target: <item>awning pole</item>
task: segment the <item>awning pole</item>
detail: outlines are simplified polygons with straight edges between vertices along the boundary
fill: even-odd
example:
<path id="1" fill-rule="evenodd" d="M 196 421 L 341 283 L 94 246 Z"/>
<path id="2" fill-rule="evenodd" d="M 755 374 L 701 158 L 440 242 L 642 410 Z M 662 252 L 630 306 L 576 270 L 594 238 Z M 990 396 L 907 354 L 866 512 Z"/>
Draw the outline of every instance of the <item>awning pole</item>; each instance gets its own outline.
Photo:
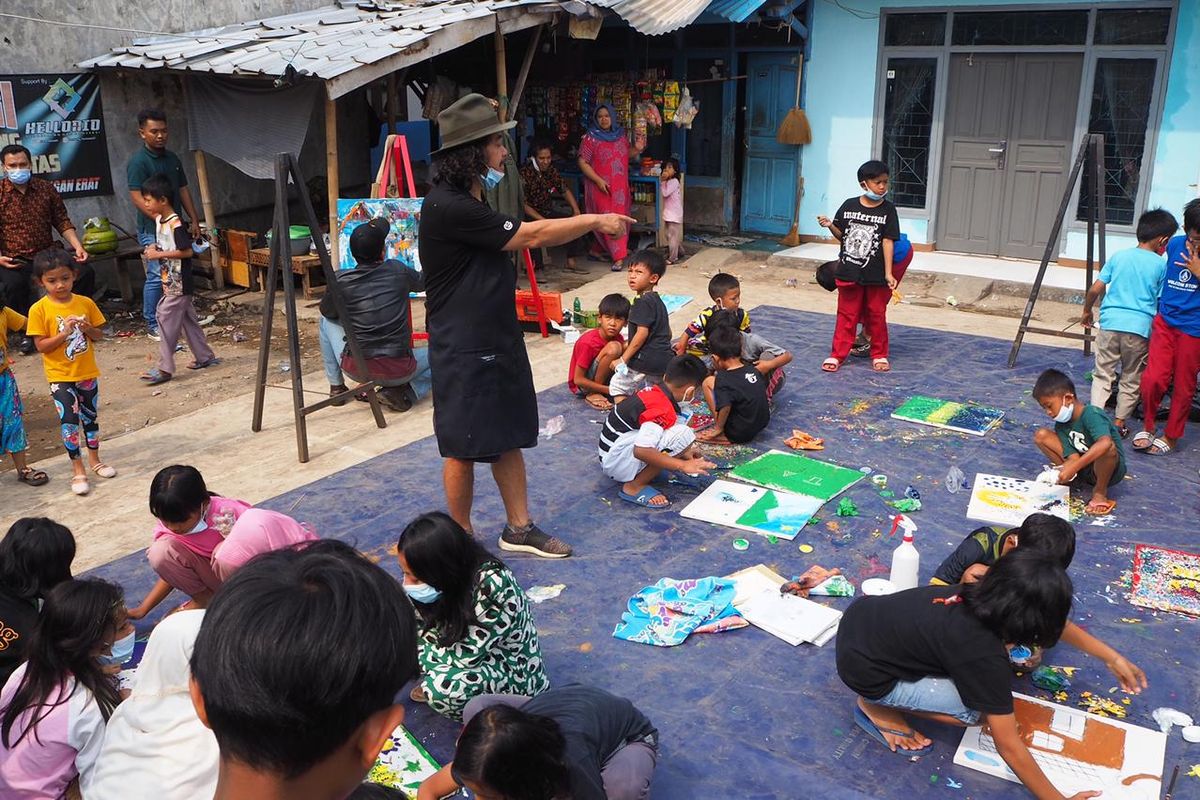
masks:
<path id="1" fill-rule="evenodd" d="M 216 231 L 215 211 L 213 206 L 210 188 L 205 155 L 202 150 L 194 150 L 194 156 L 203 215 L 207 231 L 210 237 L 215 235 Z M 225 289 L 224 277 L 220 262 L 219 247 L 210 247 L 209 251 L 213 273 L 214 285 L 216 289 Z"/>
<path id="2" fill-rule="evenodd" d="M 509 108 L 513 113 L 517 112 L 520 100 L 524 90 L 533 59 L 539 43 L 542 30 L 544 26 L 539 26 L 534 29 L 532 38 L 527 48 L 511 97 Z"/>
<path id="3" fill-rule="evenodd" d="M 386 81 L 386 101 L 388 133 L 393 136 L 396 132 L 396 124 L 397 88 L 396 73 L 388 73 Z"/>
<path id="4" fill-rule="evenodd" d="M 328 213 L 331 261 L 335 269 L 340 262 L 337 202 L 339 194 L 339 179 L 338 162 L 336 100 L 326 95 L 325 100 L 325 128 Z M 306 187 L 298 186 L 297 190 L 301 192 L 307 191 Z M 314 236 L 319 234 L 319 231 L 313 231 Z"/>
<path id="5" fill-rule="evenodd" d="M 508 121 L 508 91 L 506 61 L 506 52 L 505 39 L 501 27 L 499 14 L 496 18 L 495 41 L 496 77 L 497 87 L 498 115 L 501 122 Z"/>

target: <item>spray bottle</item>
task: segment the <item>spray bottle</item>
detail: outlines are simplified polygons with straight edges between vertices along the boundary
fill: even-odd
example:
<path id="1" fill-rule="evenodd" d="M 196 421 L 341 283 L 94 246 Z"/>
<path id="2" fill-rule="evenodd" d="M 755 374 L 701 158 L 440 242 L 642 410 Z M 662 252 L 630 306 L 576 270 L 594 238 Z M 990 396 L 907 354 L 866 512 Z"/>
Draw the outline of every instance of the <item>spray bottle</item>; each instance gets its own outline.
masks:
<path id="1" fill-rule="evenodd" d="M 903 539 L 901 544 L 894 550 L 889 579 L 897 592 L 917 587 L 919 580 L 919 554 L 914 544 L 914 534 L 917 528 L 915 524 L 907 515 L 899 514 L 893 518 L 893 525 L 891 534 L 895 534 L 898 529 L 903 529 Z"/>

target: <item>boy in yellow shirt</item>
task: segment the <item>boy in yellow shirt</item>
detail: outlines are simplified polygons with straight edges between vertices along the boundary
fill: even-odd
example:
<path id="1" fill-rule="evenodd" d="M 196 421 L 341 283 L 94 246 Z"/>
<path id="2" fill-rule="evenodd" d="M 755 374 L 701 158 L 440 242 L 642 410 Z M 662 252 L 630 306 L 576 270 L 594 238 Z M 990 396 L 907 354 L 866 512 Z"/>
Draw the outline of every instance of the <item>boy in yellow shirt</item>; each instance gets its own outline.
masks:
<path id="1" fill-rule="evenodd" d="M 33 274 L 47 294 L 30 308 L 26 331 L 43 357 L 43 366 L 61 423 L 61 435 L 73 468 L 71 488 L 76 495 L 85 495 L 91 490 L 80 452 L 80 433 L 82 429 L 90 469 L 100 477 L 115 478 L 116 470 L 102 462 L 99 455 L 99 429 L 97 421 L 99 370 L 95 359 L 93 343 L 103 338 L 102 325 L 107 321 L 91 298 L 71 293 L 76 271 L 68 253 L 58 249 L 48 249 L 35 257 Z"/>

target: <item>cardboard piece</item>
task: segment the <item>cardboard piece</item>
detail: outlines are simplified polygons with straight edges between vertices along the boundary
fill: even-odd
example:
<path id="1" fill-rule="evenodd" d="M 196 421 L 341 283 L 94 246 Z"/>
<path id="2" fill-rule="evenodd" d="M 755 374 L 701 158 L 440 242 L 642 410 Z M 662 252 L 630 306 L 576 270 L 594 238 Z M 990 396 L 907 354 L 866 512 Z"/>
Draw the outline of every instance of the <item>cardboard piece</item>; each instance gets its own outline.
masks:
<path id="1" fill-rule="evenodd" d="M 367 781 L 391 787 L 403 791 L 410 800 L 415 800 L 420 783 L 440 769 L 440 765 L 432 758 L 420 743 L 402 726 L 398 726 L 387 741 L 367 776 Z"/>
<path id="2" fill-rule="evenodd" d="M 1129 601 L 1137 606 L 1191 615 L 1200 617 L 1200 554 L 1170 549 L 1139 543 L 1135 548 L 1132 575 L 1132 589 Z"/>
<path id="3" fill-rule="evenodd" d="M 794 539 L 823 504 L 819 499 L 725 480 L 715 480 L 681 512 L 681 516 L 788 540 Z"/>
<path id="4" fill-rule="evenodd" d="M 915 395 L 907 400 L 891 414 L 892 418 L 900 420 L 978 436 L 982 436 L 999 424 L 1005 412 L 997 408 L 951 401 L 920 395 Z"/>
<path id="5" fill-rule="evenodd" d="M 731 470 L 729 476 L 768 488 L 821 499 L 822 503 L 834 498 L 865 476 L 861 472 L 796 453 L 771 450 L 762 455 Z"/>
<path id="6" fill-rule="evenodd" d="M 781 595 L 779 588 L 787 581 L 764 565 L 760 564 L 726 576 L 735 583 L 736 592 L 733 605 L 747 621 L 793 646 L 807 642 L 821 647 L 835 636 L 842 615 L 841 611 L 792 595 Z"/>
<path id="7" fill-rule="evenodd" d="M 1059 792 L 1069 797 L 1084 790 L 1099 790 L 1105 800 L 1151 800 L 1160 797 L 1167 736 L 1159 731 L 1139 727 L 1115 719 L 1099 717 L 1086 712 L 1014 693 L 1014 711 L 1023 739 L 1046 776 Z M 980 726 L 966 729 L 953 763 L 1013 782 L 1021 782 L 997 753 L 993 740 Z"/>
<path id="8" fill-rule="evenodd" d="M 980 473 L 976 475 L 966 515 L 968 519 L 991 525 L 1014 527 L 1021 525 L 1026 517 L 1035 512 L 1049 513 L 1070 522 L 1069 487 Z"/>

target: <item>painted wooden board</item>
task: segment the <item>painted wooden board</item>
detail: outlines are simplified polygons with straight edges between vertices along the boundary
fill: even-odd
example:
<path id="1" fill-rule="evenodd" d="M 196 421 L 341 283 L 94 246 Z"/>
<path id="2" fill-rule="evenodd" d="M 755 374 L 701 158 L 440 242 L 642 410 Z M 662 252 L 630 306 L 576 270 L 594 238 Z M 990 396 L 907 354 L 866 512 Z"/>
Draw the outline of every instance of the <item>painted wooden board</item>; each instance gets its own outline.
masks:
<path id="1" fill-rule="evenodd" d="M 724 480 L 716 480 L 680 512 L 681 516 L 788 540 L 794 539 L 820 508 L 822 501 L 817 498 Z"/>
<path id="2" fill-rule="evenodd" d="M 907 400 L 891 414 L 891 418 L 978 436 L 982 436 L 999 424 L 1006 412 L 997 408 L 945 400 L 921 395 L 916 395 Z"/>
<path id="3" fill-rule="evenodd" d="M 1142 607 L 1200 616 L 1200 554 L 1168 549 L 1151 545 L 1140 544 L 1135 547 L 1132 575 L 1131 603 Z"/>
<path id="4" fill-rule="evenodd" d="M 432 758 L 416 738 L 402 726 L 398 726 L 393 732 L 367 776 L 369 782 L 388 786 L 402 791 L 411 800 L 415 800 L 420 783 L 440 769 L 440 765 Z"/>
<path id="5" fill-rule="evenodd" d="M 1014 693 L 1014 711 L 1021 735 L 1034 758 L 1057 790 L 1068 797 L 1085 790 L 1101 790 L 1104 800 L 1157 800 L 1161 794 L 1166 744 L 1166 734 L 1110 718 L 1104 718 L 1076 709 Z M 966 729 L 954 759 L 956 764 L 1016 783 L 1021 783 L 997 752 L 992 738 L 979 726 Z M 976 787 L 979 797 L 988 794 L 983 787 Z"/>
<path id="6" fill-rule="evenodd" d="M 864 477 L 861 472 L 799 454 L 773 450 L 736 467 L 729 472 L 730 477 L 756 484 L 764 487 L 817 498 L 824 503 L 841 493 Z"/>
<path id="7" fill-rule="evenodd" d="M 1036 512 L 1049 513 L 1070 522 L 1069 501 L 1069 487 L 1042 483 L 1014 478 L 980 473 L 976 475 L 966 516 L 970 520 L 1011 528 L 1021 525 L 1027 516 Z"/>

